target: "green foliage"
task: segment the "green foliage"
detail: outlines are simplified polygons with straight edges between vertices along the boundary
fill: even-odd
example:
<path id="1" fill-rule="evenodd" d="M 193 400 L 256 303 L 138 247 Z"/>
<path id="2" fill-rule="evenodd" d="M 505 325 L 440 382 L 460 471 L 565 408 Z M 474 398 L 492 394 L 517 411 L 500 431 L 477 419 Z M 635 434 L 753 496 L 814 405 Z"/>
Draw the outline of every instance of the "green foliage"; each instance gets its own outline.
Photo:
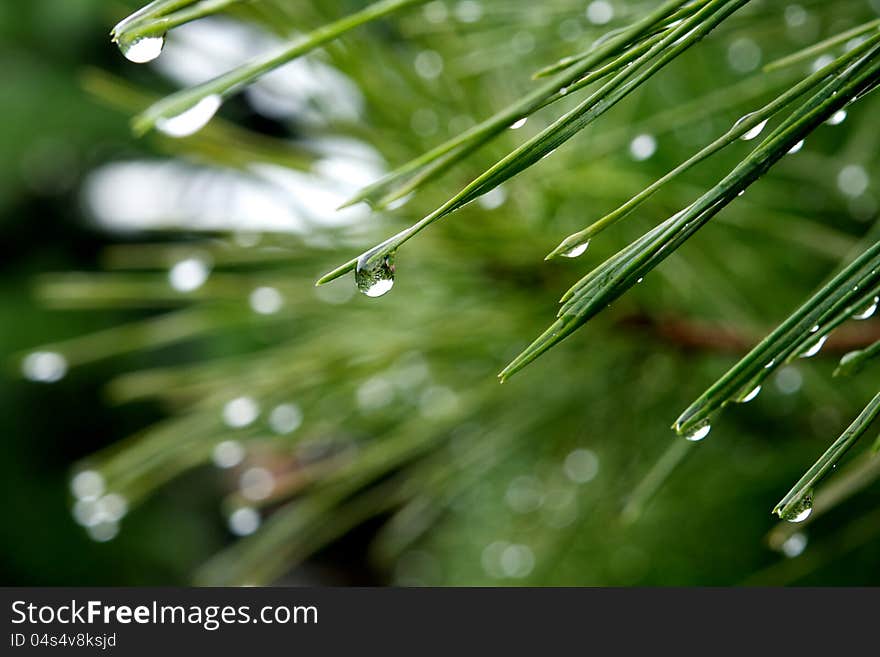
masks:
<path id="1" fill-rule="evenodd" d="M 866 170 L 876 170 L 875 86 L 880 76 L 878 20 L 865 1 L 786 7 L 745 0 L 690 0 L 612 5 L 619 15 L 608 25 L 586 25 L 582 3 L 564 0 L 543 3 L 339 2 L 159 0 L 118 25 L 112 34 L 123 50 L 219 11 L 283 36 L 279 49 L 158 101 L 108 76 L 90 72 L 87 87 L 106 103 L 133 114 L 136 134 L 160 127 L 150 144 L 190 162 L 250 172 L 266 162 L 308 172 L 323 160 L 314 142 L 321 132 L 367 140 L 400 165 L 356 194 L 346 205 L 369 202 L 380 227 L 410 224 L 371 248 L 375 228 L 358 226 L 262 236 L 256 243 L 226 235 L 110 249 L 107 273 L 54 275 L 40 285 L 43 302 L 64 308 L 149 308 L 156 313 L 119 327 L 40 348 L 78 366 L 141 348 L 169 354 L 174 345 L 189 345 L 185 361 L 120 376 L 107 389 L 114 402 L 159 400 L 170 417 L 81 464 L 109 492 L 136 506 L 180 474 L 225 455 L 241 481 L 223 502 L 233 530 L 248 535 L 206 564 L 196 579 L 207 584 L 267 583 L 372 518 L 384 520 L 371 546 L 372 563 L 399 583 L 729 583 L 801 581 L 834 561 L 812 557 L 808 569 L 778 570 L 759 546 L 771 500 L 803 464 L 805 432 L 819 445 L 871 390 L 871 381 L 853 380 L 845 392 L 829 386 L 826 373 L 794 362 L 804 351 L 848 352 L 840 368 L 873 355 L 877 336 L 846 341 L 846 320 L 870 315 L 880 291 L 878 248 L 864 222 L 877 219 Z M 234 123 L 235 94 L 303 55 L 329 63 L 356 81 L 367 103 L 368 120 L 295 127 L 285 138 L 271 138 Z M 828 495 L 812 489 L 869 425 L 879 404 L 877 396 L 777 507 L 780 516 L 796 516 L 807 494 L 816 503 L 811 522 L 874 482 L 880 471 L 868 457 L 827 480 Z M 538 330 L 544 305 L 580 262 L 554 259 L 575 254 L 595 263 L 563 297 L 557 320 L 517 357 L 511 347 Z M 723 406 L 751 401 L 763 385 L 764 394 L 698 445 L 669 435 L 669 411 L 697 397 L 674 425 L 679 434 L 701 440 Z M 353 271 L 363 292 L 382 280 L 384 293 L 402 266 L 393 294 L 380 300 L 348 299 L 355 286 L 329 282 Z M 204 282 L 184 290 L 167 285 L 167 270 L 183 264 L 211 271 Z M 850 551 L 876 538 L 857 511 L 841 517 Z M 795 530 L 776 528 L 768 544 L 787 551 Z M 492 372 L 507 378 L 546 354 L 532 372 L 498 387 Z M 364 249 L 355 257 L 311 282 L 346 250 Z M 560 343 L 592 319 L 588 340 Z M 835 265 L 841 268 L 817 293 L 810 291 Z M 771 127 L 756 147 L 742 151 L 767 125 Z M 650 153 L 635 147 L 639 136 L 648 140 Z"/>

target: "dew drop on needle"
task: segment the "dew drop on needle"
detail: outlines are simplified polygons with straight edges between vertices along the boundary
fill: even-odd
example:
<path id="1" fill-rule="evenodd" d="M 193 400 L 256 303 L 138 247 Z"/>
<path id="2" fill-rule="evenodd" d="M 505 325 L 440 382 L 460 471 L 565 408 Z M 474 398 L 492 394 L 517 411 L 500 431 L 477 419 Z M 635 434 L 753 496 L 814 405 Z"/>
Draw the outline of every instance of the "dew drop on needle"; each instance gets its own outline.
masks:
<path id="1" fill-rule="evenodd" d="M 395 277 L 394 252 L 360 258 L 356 266 L 355 278 L 358 290 L 369 297 L 379 297 L 390 291 L 394 284 Z"/>
<path id="2" fill-rule="evenodd" d="M 161 53 L 165 43 L 165 35 L 153 36 L 142 37 L 131 40 L 121 40 L 117 43 L 121 53 L 130 61 L 136 63 L 147 63 L 157 58 Z"/>
<path id="3" fill-rule="evenodd" d="M 156 119 L 156 127 L 163 133 L 172 137 L 185 137 L 194 134 L 206 125 L 216 113 L 222 103 L 221 97 L 215 93 L 203 98 L 187 109 L 175 116 Z"/>

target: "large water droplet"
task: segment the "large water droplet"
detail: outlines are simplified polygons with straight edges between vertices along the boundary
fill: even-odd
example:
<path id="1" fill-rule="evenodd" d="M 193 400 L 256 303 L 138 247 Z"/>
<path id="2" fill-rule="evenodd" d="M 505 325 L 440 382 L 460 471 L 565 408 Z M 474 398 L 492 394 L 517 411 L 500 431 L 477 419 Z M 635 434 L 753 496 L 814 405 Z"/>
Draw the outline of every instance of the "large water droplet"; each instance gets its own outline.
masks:
<path id="1" fill-rule="evenodd" d="M 806 493 L 802 499 L 783 516 L 783 519 L 793 523 L 803 522 L 811 514 L 813 506 L 812 497 L 812 493 Z"/>
<path id="2" fill-rule="evenodd" d="M 788 153 L 790 154 L 794 154 L 800 151 L 803 147 L 805 142 L 804 140 L 801 140 L 795 144 L 789 149 Z"/>
<path id="3" fill-rule="evenodd" d="M 697 442 L 702 440 L 711 432 L 711 426 L 708 420 L 704 420 L 698 424 L 682 436 L 687 440 L 693 442 Z"/>
<path id="4" fill-rule="evenodd" d="M 576 245 L 565 251 L 561 254 L 563 257 L 570 258 L 574 258 L 578 257 L 584 253 L 588 248 L 590 243 L 589 240 L 586 241 Z"/>
<path id="5" fill-rule="evenodd" d="M 136 63 L 147 63 L 157 58 L 161 53 L 165 43 L 165 35 L 153 36 L 142 37 L 132 40 L 121 40 L 117 43 L 121 53 L 130 61 Z"/>
<path id="6" fill-rule="evenodd" d="M 757 385 L 751 389 L 747 389 L 746 393 L 738 397 L 736 401 L 740 403 L 747 403 L 751 401 L 756 398 L 761 391 L 762 388 L 761 385 Z"/>
<path id="7" fill-rule="evenodd" d="M 827 339 L 827 335 L 823 335 L 811 343 L 809 345 L 800 355 L 800 357 L 805 358 L 809 358 L 815 356 L 821 350 L 825 343 Z"/>
<path id="8" fill-rule="evenodd" d="M 827 125 L 833 126 L 841 124 L 846 118 L 847 114 L 846 110 L 841 109 L 834 113 L 826 122 Z"/>
<path id="9" fill-rule="evenodd" d="M 66 358 L 57 352 L 49 351 L 36 351 L 29 354 L 23 359 L 21 367 L 23 375 L 29 380 L 44 383 L 53 383 L 62 379 L 67 374 L 68 364 Z"/>
<path id="10" fill-rule="evenodd" d="M 371 256 L 367 254 L 358 261 L 355 274 L 355 278 L 358 289 L 368 297 L 379 297 L 390 291 L 394 284 L 395 268 L 394 261 L 395 253 L 394 251 Z"/>
<path id="11" fill-rule="evenodd" d="M 216 93 L 203 98 L 190 108 L 173 117 L 167 118 L 160 118 L 156 120 L 156 127 L 165 134 L 174 137 L 185 137 L 193 134 L 205 126 L 215 114 L 222 103 L 221 97 Z"/>
<path id="12" fill-rule="evenodd" d="M 739 138 L 745 141 L 749 141 L 752 140 L 761 134 L 767 123 L 767 120 L 765 119 L 748 130 Z M 735 121 L 734 128 L 750 118 L 752 114 L 748 114 Z"/>
<path id="13" fill-rule="evenodd" d="M 874 315 L 878 307 L 878 302 L 880 302 L 880 298 L 874 296 L 865 306 L 852 315 L 853 319 L 860 320 L 864 320 L 869 318 Z"/>

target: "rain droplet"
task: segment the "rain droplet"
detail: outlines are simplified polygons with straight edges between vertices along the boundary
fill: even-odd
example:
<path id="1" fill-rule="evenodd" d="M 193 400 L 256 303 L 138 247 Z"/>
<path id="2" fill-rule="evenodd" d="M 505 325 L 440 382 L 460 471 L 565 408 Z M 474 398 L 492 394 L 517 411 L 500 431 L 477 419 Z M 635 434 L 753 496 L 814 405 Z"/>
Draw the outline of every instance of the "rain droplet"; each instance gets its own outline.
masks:
<path id="1" fill-rule="evenodd" d="M 482 208 L 489 210 L 493 210 L 503 205 L 507 198 L 507 193 L 503 186 L 499 186 L 494 188 L 478 198 L 477 201 Z"/>
<path id="2" fill-rule="evenodd" d="M 756 398 L 761 391 L 761 385 L 758 385 L 751 389 L 745 394 L 740 397 L 736 400 L 740 403 L 747 403 L 751 401 Z"/>
<path id="3" fill-rule="evenodd" d="M 516 130 L 521 128 L 525 125 L 527 121 L 527 117 L 523 117 L 512 124 L 510 125 L 510 129 L 512 130 Z"/>
<path id="4" fill-rule="evenodd" d="M 263 286 L 254 289 L 249 296 L 249 303 L 253 311 L 259 314 L 267 315 L 276 313 L 282 308 L 284 301 L 283 297 L 275 287 Z"/>
<path id="5" fill-rule="evenodd" d="M 165 43 L 165 35 L 153 36 L 142 37 L 132 40 L 121 40 L 117 43 L 121 53 L 130 61 L 136 63 L 147 63 L 157 58 L 161 53 Z"/>
<path id="6" fill-rule="evenodd" d="M 807 493 L 796 505 L 782 517 L 789 522 L 796 523 L 802 522 L 808 518 L 812 511 L 813 506 L 811 493 Z"/>
<path id="7" fill-rule="evenodd" d="M 639 134 L 631 142 L 629 148 L 630 153 L 633 159 L 637 161 L 643 161 L 653 156 L 657 149 L 657 142 L 655 137 L 650 134 Z"/>
<path id="8" fill-rule="evenodd" d="M 798 556 L 803 552 L 807 545 L 808 540 L 806 535 L 800 532 L 797 532 L 788 537 L 782 544 L 780 548 L 784 555 L 789 558 L 794 558 Z"/>
<path id="9" fill-rule="evenodd" d="M 245 450 L 243 446 L 240 442 L 233 440 L 226 440 L 215 445 L 212 452 L 212 461 L 217 467 L 224 468 L 231 468 L 241 463 L 245 456 Z"/>
<path id="10" fill-rule="evenodd" d="M 835 126 L 840 124 L 846 119 L 847 115 L 847 111 L 842 109 L 835 112 L 825 123 L 830 126 Z"/>
<path id="11" fill-rule="evenodd" d="M 79 472 L 71 479 L 70 484 L 71 491 L 77 499 L 84 500 L 94 500 L 100 497 L 105 491 L 105 481 L 102 475 L 98 472 L 94 470 L 85 470 Z"/>
<path id="12" fill-rule="evenodd" d="M 745 141 L 748 141 L 752 140 L 761 134 L 767 123 L 767 120 L 765 119 L 748 130 L 739 138 Z M 734 128 L 750 118 L 753 114 L 746 114 L 734 123 Z"/>
<path id="13" fill-rule="evenodd" d="M 805 142 L 804 140 L 800 140 L 800 141 L 790 148 L 788 152 L 790 154 L 794 154 L 800 151 L 803 147 Z"/>
<path id="14" fill-rule="evenodd" d="M 704 420 L 698 424 L 682 436 L 687 440 L 693 442 L 698 442 L 704 439 L 711 431 L 711 426 L 708 420 Z"/>
<path id="15" fill-rule="evenodd" d="M 853 315 L 853 319 L 860 320 L 864 320 L 869 318 L 874 315 L 878 307 L 878 302 L 880 302 L 880 298 L 874 296 L 871 301 Z"/>
<path id="16" fill-rule="evenodd" d="M 93 525 L 87 527 L 87 532 L 92 540 L 99 542 L 107 542 L 113 539 L 118 534 L 119 526 L 117 522 L 108 520 L 102 520 Z"/>
<path id="17" fill-rule="evenodd" d="M 800 357 L 805 358 L 809 358 L 815 356 L 821 350 L 825 343 L 827 339 L 827 335 L 825 336 L 821 336 L 816 340 L 809 345 L 800 355 Z"/>
<path id="18" fill-rule="evenodd" d="M 379 297 L 390 291 L 394 284 L 395 268 L 394 261 L 395 251 L 374 255 L 366 254 L 359 259 L 356 267 L 355 278 L 358 289 L 368 297 Z"/>
<path id="19" fill-rule="evenodd" d="M 170 268 L 168 275 L 170 285 L 177 291 L 182 292 L 191 292 L 196 290 L 202 286 L 207 280 L 209 276 L 209 268 L 207 263 L 201 259 L 196 257 L 187 258 L 176 263 Z"/>
<path id="20" fill-rule="evenodd" d="M 779 370 L 776 375 L 774 383 L 778 390 L 782 393 L 788 395 L 797 393 L 801 389 L 803 382 L 803 378 L 800 372 L 794 366 L 788 366 Z"/>
<path id="21" fill-rule="evenodd" d="M 252 534 L 260 527 L 261 519 L 259 512 L 251 507 L 241 507 L 230 514 L 228 518 L 228 525 L 231 532 L 239 536 L 244 536 Z"/>
<path id="22" fill-rule="evenodd" d="M 587 483 L 593 480 L 599 472 L 599 460 L 596 454 L 592 450 L 580 448 L 574 450 L 567 455 L 563 464 L 563 469 L 567 477 L 573 482 L 579 484 Z"/>
<path id="23" fill-rule="evenodd" d="M 578 257 L 584 253 L 588 248 L 590 243 L 589 240 L 586 241 L 576 245 L 565 251 L 561 254 L 563 257 L 570 258 L 574 258 Z"/>
<path id="24" fill-rule="evenodd" d="M 29 354 L 23 359 L 21 367 L 23 375 L 30 381 L 45 383 L 53 383 L 62 379 L 67 374 L 68 364 L 66 358 L 57 352 L 47 351 L 37 351 Z"/>
<path id="25" fill-rule="evenodd" d="M 239 480 L 239 484 L 242 496 L 250 500 L 257 501 L 265 499 L 269 497 L 275 488 L 275 479 L 272 473 L 264 467 L 251 467 L 244 471 Z"/>
<path id="26" fill-rule="evenodd" d="M 294 403 L 283 403 L 275 407 L 271 412 L 269 416 L 269 424 L 274 432 L 284 435 L 292 433 L 302 424 L 303 419 L 303 415 L 302 411 L 298 405 Z"/>
<path id="27" fill-rule="evenodd" d="M 224 405 L 222 413 L 222 418 L 225 424 L 232 428 L 241 428 L 252 424 L 257 418 L 260 412 L 258 404 L 252 397 L 242 396 L 231 400 Z"/>
<path id="28" fill-rule="evenodd" d="M 205 126 L 211 119 L 222 104 L 222 100 L 219 94 L 213 94 L 203 98 L 189 108 L 175 116 L 167 118 L 160 118 L 156 120 L 156 127 L 166 135 L 174 137 L 185 137 L 193 134 Z"/>

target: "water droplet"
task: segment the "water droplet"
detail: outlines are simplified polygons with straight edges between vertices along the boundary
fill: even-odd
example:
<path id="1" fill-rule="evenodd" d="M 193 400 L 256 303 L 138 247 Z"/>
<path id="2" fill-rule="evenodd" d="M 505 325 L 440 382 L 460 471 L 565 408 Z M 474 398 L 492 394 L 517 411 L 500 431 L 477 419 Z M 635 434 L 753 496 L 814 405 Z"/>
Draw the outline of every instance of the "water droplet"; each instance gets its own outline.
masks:
<path id="1" fill-rule="evenodd" d="M 732 70 L 741 73 L 746 73 L 755 70 L 760 64 L 763 56 L 760 46 L 753 40 L 747 37 L 742 37 L 733 41 L 728 48 L 727 55 L 728 62 Z"/>
<path id="2" fill-rule="evenodd" d="M 793 523 L 798 523 L 802 522 L 808 518 L 812 511 L 813 506 L 811 493 L 806 493 L 803 498 L 784 515 L 783 519 Z"/>
<path id="3" fill-rule="evenodd" d="M 113 522 L 117 522 L 123 518 L 128 511 L 128 502 L 126 498 L 117 493 L 110 493 L 97 500 L 96 507 L 98 514 L 100 514 L 102 520 Z"/>
<path id="4" fill-rule="evenodd" d="M 861 196 L 867 190 L 871 180 L 863 166 L 855 164 L 850 164 L 843 167 L 839 173 L 837 179 L 837 185 L 840 191 L 847 196 L 854 198 Z"/>
<path id="5" fill-rule="evenodd" d="M 523 117 L 512 124 L 510 125 L 510 129 L 512 130 L 516 130 L 522 128 L 527 122 L 527 117 Z"/>
<path id="6" fill-rule="evenodd" d="M 53 383 L 62 379 L 67 374 L 68 364 L 66 358 L 57 352 L 45 351 L 37 351 L 27 355 L 23 360 L 21 365 L 22 373 L 28 380 L 43 383 Z"/>
<path id="7" fill-rule="evenodd" d="M 283 403 L 275 407 L 271 412 L 269 416 L 269 424 L 273 431 L 278 434 L 284 435 L 292 433 L 299 428 L 303 420 L 303 415 L 302 411 L 298 405 L 294 403 Z"/>
<path id="8" fill-rule="evenodd" d="M 739 397 L 736 401 L 740 403 L 747 403 L 751 401 L 756 398 L 761 391 L 761 385 L 758 385 L 751 389 L 745 394 Z"/>
<path id="9" fill-rule="evenodd" d="M 786 366 L 777 372 L 774 383 L 780 392 L 787 395 L 794 394 L 799 391 L 802 386 L 803 378 L 800 372 L 794 366 Z"/>
<path id="10" fill-rule="evenodd" d="M 503 205 L 507 198 L 507 193 L 504 187 L 499 186 L 494 188 L 478 198 L 477 201 L 482 208 L 489 210 L 496 209 L 502 205 Z"/>
<path id="11" fill-rule="evenodd" d="M 222 100 L 219 94 L 212 94 L 201 99 L 194 105 L 175 116 L 167 118 L 160 118 L 156 120 L 156 127 L 166 135 L 174 137 L 185 137 L 193 134 L 205 126 L 211 119 L 222 104 Z"/>
<path id="12" fill-rule="evenodd" d="M 595 0 L 587 6 L 586 13 L 587 20 L 594 25 L 605 25 L 613 19 L 614 15 L 614 6 L 606 0 Z"/>
<path id="13" fill-rule="evenodd" d="M 118 534 L 119 526 L 117 522 L 109 520 L 102 520 L 94 524 L 87 527 L 87 532 L 92 540 L 99 542 L 107 542 L 113 539 Z"/>
<path id="14" fill-rule="evenodd" d="M 454 9 L 456 18 L 461 22 L 466 23 L 471 23 L 479 21 L 483 15 L 483 9 L 481 3 L 475 0 L 460 0 Z"/>
<path id="15" fill-rule="evenodd" d="M 745 141 L 748 141 L 752 140 L 761 134 L 767 123 L 767 120 L 765 119 L 748 130 L 739 138 Z M 734 123 L 734 128 L 750 118 L 753 114 L 746 114 Z"/>
<path id="16" fill-rule="evenodd" d="M 655 154 L 657 147 L 657 142 L 655 137 L 650 134 L 639 134 L 631 142 L 629 148 L 630 153 L 633 159 L 637 161 L 643 161 L 648 159 Z"/>
<path id="17" fill-rule="evenodd" d="M 809 345 L 800 355 L 800 357 L 805 358 L 809 358 L 815 356 L 821 350 L 825 343 L 827 339 L 827 335 L 820 337 Z"/>
<path id="18" fill-rule="evenodd" d="M 232 428 L 241 428 L 250 425 L 256 420 L 259 415 L 259 407 L 256 401 L 252 397 L 242 396 L 233 399 L 226 403 L 222 412 L 222 417 L 225 424 Z"/>
<path id="19" fill-rule="evenodd" d="M 841 124 L 845 120 L 847 116 L 846 110 L 842 109 L 835 112 L 826 122 L 827 125 L 834 126 Z"/>
<path id="20" fill-rule="evenodd" d="M 576 245 L 565 251 L 561 254 L 563 257 L 570 258 L 574 258 L 578 257 L 584 253 L 588 248 L 590 243 L 589 240 L 586 241 Z"/>
<path id="21" fill-rule="evenodd" d="M 94 500 L 101 496 L 105 490 L 105 482 L 103 476 L 98 472 L 94 470 L 85 470 L 76 474 L 71 480 L 70 485 L 71 491 L 77 499 L 84 500 Z"/>
<path id="22" fill-rule="evenodd" d="M 355 395 L 358 406 L 360 409 L 366 412 L 374 411 L 390 404 L 394 398 L 394 385 L 386 378 L 381 376 L 377 376 L 366 380 L 357 388 Z"/>
<path id="23" fill-rule="evenodd" d="M 157 58 L 161 53 L 165 43 L 165 35 L 159 36 L 150 36 L 138 38 L 130 41 L 126 40 L 121 40 L 117 43 L 121 53 L 130 61 L 136 63 L 144 63 L 149 62 Z"/>
<path id="24" fill-rule="evenodd" d="M 239 484 L 242 495 L 249 500 L 257 501 L 265 499 L 269 497 L 275 488 L 275 479 L 272 473 L 264 467 L 251 467 L 244 471 L 239 480 Z"/>
<path id="25" fill-rule="evenodd" d="M 176 263 L 170 268 L 168 276 L 170 285 L 178 292 L 191 292 L 196 290 L 202 286 L 207 280 L 209 275 L 209 267 L 207 263 L 199 258 L 194 257 L 192 258 L 187 258 Z"/>
<path id="26" fill-rule="evenodd" d="M 284 300 L 277 288 L 266 286 L 254 288 L 249 297 L 249 303 L 253 311 L 259 314 L 269 315 L 277 313 L 283 305 Z"/>
<path id="27" fill-rule="evenodd" d="M 788 152 L 790 154 L 794 154 L 800 151 L 803 147 L 805 142 L 804 140 L 800 140 L 800 141 L 790 148 Z"/>
<path id="28" fill-rule="evenodd" d="M 535 564 L 535 559 L 534 554 L 529 546 L 521 544 L 511 544 L 504 548 L 500 555 L 500 568 L 503 576 L 513 578 L 523 578 L 529 575 L 533 569 Z"/>
<path id="29" fill-rule="evenodd" d="M 808 541 L 806 535 L 800 532 L 796 532 L 785 540 L 780 547 L 780 549 L 785 556 L 789 558 L 793 558 L 798 556 L 803 552 L 807 545 Z"/>
<path id="30" fill-rule="evenodd" d="M 860 320 L 864 320 L 869 318 L 874 315 L 878 307 L 878 303 L 880 303 L 880 298 L 874 296 L 871 301 L 853 315 L 853 319 Z"/>
<path id="31" fill-rule="evenodd" d="M 231 440 L 227 440 L 219 443 L 215 446 L 212 452 L 212 461 L 217 467 L 224 468 L 231 468 L 241 463 L 245 456 L 245 450 L 243 446 L 239 441 Z"/>
<path id="32" fill-rule="evenodd" d="M 231 532 L 239 536 L 245 536 L 253 533 L 259 528 L 261 521 L 260 515 L 258 511 L 251 507 L 242 507 L 231 513 L 228 519 L 228 525 Z"/>
<path id="33" fill-rule="evenodd" d="M 442 56 L 434 50 L 426 50 L 417 54 L 414 61 L 414 67 L 419 76 L 425 79 L 435 79 L 441 74 L 444 68 L 444 61 Z"/>
<path id="34" fill-rule="evenodd" d="M 530 475 L 522 475 L 513 479 L 508 486 L 505 492 L 504 499 L 507 504 L 515 513 L 526 514 L 536 510 L 542 505 L 544 496 L 543 486 L 538 478 Z"/>
<path id="35" fill-rule="evenodd" d="M 394 261 L 395 251 L 374 255 L 366 254 L 359 259 L 356 267 L 355 278 L 358 289 L 368 297 L 379 297 L 390 291 L 394 284 L 395 268 Z"/>
<path id="36" fill-rule="evenodd" d="M 564 461 L 563 469 L 567 477 L 573 482 L 579 484 L 587 483 L 593 480 L 599 472 L 599 461 L 597 456 L 592 450 L 580 448 L 574 450 L 567 455 Z"/>
<path id="37" fill-rule="evenodd" d="M 704 420 L 698 424 L 682 436 L 687 440 L 693 442 L 698 442 L 704 439 L 711 431 L 711 426 L 708 420 Z"/>

